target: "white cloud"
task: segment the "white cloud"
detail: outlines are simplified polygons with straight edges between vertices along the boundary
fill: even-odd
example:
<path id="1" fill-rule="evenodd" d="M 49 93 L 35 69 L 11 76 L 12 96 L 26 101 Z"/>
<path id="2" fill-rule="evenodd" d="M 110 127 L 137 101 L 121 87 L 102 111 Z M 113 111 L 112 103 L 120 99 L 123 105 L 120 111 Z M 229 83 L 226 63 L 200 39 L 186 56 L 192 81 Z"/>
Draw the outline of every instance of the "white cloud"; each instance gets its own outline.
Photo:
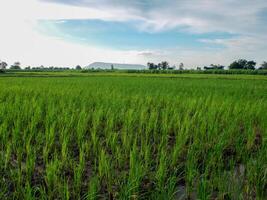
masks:
<path id="1" fill-rule="evenodd" d="M 73 66 L 77 64 L 86 65 L 91 62 L 97 61 L 116 62 L 139 63 L 145 64 L 150 59 L 156 62 L 162 60 L 170 60 L 172 63 L 183 62 L 191 66 L 206 65 L 212 63 L 217 63 L 226 64 L 234 59 L 243 58 L 252 59 L 254 58 L 261 62 L 267 53 L 267 48 L 264 44 L 267 40 L 265 36 L 267 30 L 266 23 L 260 19 L 259 15 L 267 6 L 267 0 L 220 0 L 216 1 L 212 0 L 168 0 L 164 1 L 152 0 L 147 3 L 141 3 L 148 1 L 103 0 L 99 1 L 83 0 L 81 5 L 77 6 L 53 3 L 36 0 L 8 0 L 0 2 L 0 24 L 1 28 L 0 43 L 0 58 L 9 62 L 21 61 L 24 65 L 46 65 Z M 141 52 L 137 51 L 120 51 L 76 44 L 65 41 L 59 38 L 51 37 L 42 34 L 37 30 L 36 26 L 39 19 L 58 20 L 57 23 L 64 23 L 64 20 L 71 19 L 98 19 L 112 21 L 122 21 L 137 20 L 140 22 L 137 28 L 144 31 L 156 32 L 168 29 L 176 29 L 177 27 L 184 31 L 194 33 L 225 32 L 240 35 L 233 39 L 214 39 L 204 38 L 202 42 L 222 45 L 226 47 L 219 51 L 209 50 L 205 49 L 201 51 L 193 49 L 181 49 L 177 48 L 169 49 L 165 49 L 155 52 L 148 49 Z"/>
<path id="2" fill-rule="evenodd" d="M 62 2 L 62 4 L 43 4 L 42 8 L 39 12 L 39 18 L 60 19 L 75 19 L 79 18 L 82 19 L 86 18 L 90 19 L 94 18 L 97 19 L 118 21 L 137 20 L 141 20 L 141 29 L 159 31 L 166 29 L 170 29 L 178 27 L 187 27 L 187 30 L 194 32 L 203 32 L 218 31 L 239 33 L 243 32 L 248 33 L 254 30 L 257 32 L 262 32 L 266 30 L 266 26 L 259 26 L 264 24 L 260 23 L 258 14 L 263 10 L 267 8 L 267 0 L 215 0 L 167 0 L 163 1 L 155 0 L 134 0 L 130 1 L 120 0 L 100 0 L 96 1 L 88 0 L 82 0 L 72 1 L 77 6 L 66 6 L 69 4 L 63 4 L 65 0 L 58 0 L 57 2 Z M 52 2 L 46 0 L 42 0 L 46 2 Z"/>
<path id="3" fill-rule="evenodd" d="M 15 26 L 12 32 L 7 32 L 5 36 L 0 38 L 1 47 L 0 51 L 1 59 L 6 60 L 11 64 L 16 61 L 19 61 L 26 66 L 28 65 L 35 66 L 45 65 L 48 66 L 74 66 L 78 64 L 85 66 L 96 60 L 101 61 L 110 62 L 108 61 L 117 62 L 124 62 L 135 63 L 140 61 L 135 57 L 139 52 L 131 51 L 118 51 L 110 49 L 103 49 L 95 47 L 86 46 L 67 42 L 59 38 L 45 36 L 41 35 L 30 28 L 32 28 L 31 24 L 23 23 L 23 27 L 19 27 L 16 31 Z"/>
<path id="4" fill-rule="evenodd" d="M 41 34 L 37 29 L 37 20 L 42 19 L 63 19 L 57 22 L 59 23 L 64 23 L 64 19 L 70 16 L 73 18 L 92 18 L 97 17 L 93 11 L 93 13 L 87 8 L 73 8 L 69 6 L 64 6 L 53 4 L 41 3 L 34 0 L 16 1 L 18 0 L 10 0 L 5 2 L 1 1 L 0 4 L 1 9 L 0 16 L 0 25 L 2 28 L 0 38 L 0 56 L 2 60 L 6 60 L 10 64 L 16 61 L 20 61 L 25 66 L 29 65 L 36 66 L 43 65 L 50 66 L 74 66 L 78 64 L 87 65 L 94 61 L 119 62 L 137 63 L 140 62 L 137 51 L 120 51 L 109 49 L 102 49 L 97 47 L 71 43 L 63 40 L 59 38 L 51 37 Z M 112 19 L 113 15 L 106 14 L 105 15 L 100 12 L 96 14 L 108 19 Z"/>

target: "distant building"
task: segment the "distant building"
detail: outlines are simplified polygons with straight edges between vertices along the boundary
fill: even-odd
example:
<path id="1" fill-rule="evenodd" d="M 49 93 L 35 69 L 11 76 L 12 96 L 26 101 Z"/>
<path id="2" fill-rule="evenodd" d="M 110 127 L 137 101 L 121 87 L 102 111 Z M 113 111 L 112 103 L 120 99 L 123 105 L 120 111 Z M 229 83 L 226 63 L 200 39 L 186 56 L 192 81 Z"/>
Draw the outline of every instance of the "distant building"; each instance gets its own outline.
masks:
<path id="1" fill-rule="evenodd" d="M 222 70 L 226 67 L 219 65 L 213 65 L 209 66 L 204 66 L 204 69 L 207 70 L 216 70 L 214 69 L 221 70 Z"/>
<path id="2" fill-rule="evenodd" d="M 116 69 L 135 70 L 146 69 L 147 67 L 143 65 L 137 64 L 127 64 L 111 63 L 99 62 L 95 62 L 91 64 L 86 67 L 88 69 Z"/>

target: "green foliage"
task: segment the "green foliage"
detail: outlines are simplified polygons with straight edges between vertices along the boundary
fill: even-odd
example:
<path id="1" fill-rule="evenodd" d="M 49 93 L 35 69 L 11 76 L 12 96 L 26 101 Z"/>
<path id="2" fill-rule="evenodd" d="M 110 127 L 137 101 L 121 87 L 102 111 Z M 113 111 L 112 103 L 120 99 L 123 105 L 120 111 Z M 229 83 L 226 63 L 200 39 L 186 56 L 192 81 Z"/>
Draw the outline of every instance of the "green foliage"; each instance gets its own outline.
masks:
<path id="1" fill-rule="evenodd" d="M 266 76 L 237 76 L 215 75 L 176 75 L 169 78 L 163 74 L 136 74 L 141 77 L 130 77 L 128 73 L 113 73 L 113 76 L 75 73 L 85 77 L 52 77 L 48 78 L 14 77 L 0 77 L 1 90 L 0 99 L 0 199 L 145 199 L 265 199 L 267 184 L 266 174 L 267 168 L 266 146 L 267 132 L 267 97 Z"/>
<path id="2" fill-rule="evenodd" d="M 241 60 L 235 61 L 231 64 L 230 63 L 229 69 L 245 69 L 254 70 L 256 65 L 256 62 L 254 61 L 248 61 L 244 59 L 239 59 Z"/>
<path id="3" fill-rule="evenodd" d="M 265 61 L 264 61 L 261 66 L 261 69 L 267 69 L 267 62 Z"/>
<path id="4" fill-rule="evenodd" d="M 165 70 L 170 69 L 169 63 L 166 61 L 162 61 L 161 63 L 157 64 L 152 63 L 148 62 L 147 65 L 149 70 Z"/>
<path id="5" fill-rule="evenodd" d="M 77 70 L 82 70 L 82 67 L 79 65 L 78 65 L 74 68 Z"/>
<path id="6" fill-rule="evenodd" d="M 1 71 L 5 70 L 8 65 L 6 62 L 0 60 L 0 74 L 1 72 Z"/>
<path id="7" fill-rule="evenodd" d="M 15 62 L 14 64 L 10 66 L 10 69 L 13 70 L 21 70 L 20 64 L 21 66 L 20 62 Z"/>

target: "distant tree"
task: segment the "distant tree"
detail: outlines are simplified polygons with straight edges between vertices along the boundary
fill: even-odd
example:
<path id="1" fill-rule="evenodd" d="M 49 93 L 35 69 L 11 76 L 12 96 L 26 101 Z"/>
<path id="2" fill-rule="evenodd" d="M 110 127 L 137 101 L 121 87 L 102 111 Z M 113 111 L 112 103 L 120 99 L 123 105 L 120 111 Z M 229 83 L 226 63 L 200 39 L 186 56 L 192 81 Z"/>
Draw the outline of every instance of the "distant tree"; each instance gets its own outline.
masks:
<path id="1" fill-rule="evenodd" d="M 166 61 L 163 61 L 162 64 L 163 69 L 168 69 L 169 65 L 170 64 Z"/>
<path id="2" fill-rule="evenodd" d="M 148 69 L 150 70 L 154 70 L 158 69 L 161 70 L 159 69 L 166 70 L 173 70 L 177 67 L 175 65 L 171 66 L 169 64 L 167 61 L 163 61 L 160 63 L 156 64 L 149 62 L 147 64 Z"/>
<path id="3" fill-rule="evenodd" d="M 20 62 L 16 62 L 12 65 L 11 65 L 10 69 L 14 69 L 19 70 L 21 69 L 20 64 L 21 66 Z"/>
<path id="4" fill-rule="evenodd" d="M 29 66 L 24 69 L 26 70 L 30 70 L 32 68 Z"/>
<path id="5" fill-rule="evenodd" d="M 46 68 L 42 65 L 38 67 L 35 68 L 39 70 L 44 70 L 48 68 Z"/>
<path id="6" fill-rule="evenodd" d="M 158 69 L 160 70 L 163 69 L 162 64 L 163 63 L 158 63 L 157 68 Z"/>
<path id="7" fill-rule="evenodd" d="M 185 64 L 181 63 L 179 65 L 179 70 L 184 70 L 184 65 Z"/>
<path id="8" fill-rule="evenodd" d="M 201 70 L 201 67 L 197 67 L 197 70 Z"/>
<path id="9" fill-rule="evenodd" d="M 241 69 L 245 69 L 248 61 L 244 59 L 240 59 L 238 62 L 240 65 Z"/>
<path id="10" fill-rule="evenodd" d="M 77 70 L 81 70 L 83 68 L 79 65 L 77 65 L 75 69 Z"/>
<path id="11" fill-rule="evenodd" d="M 253 61 L 248 61 L 245 66 L 245 69 L 255 70 L 256 62 L 252 60 Z"/>
<path id="12" fill-rule="evenodd" d="M 230 64 L 229 69 L 244 69 L 247 63 L 247 60 L 243 59 L 239 59 L 241 60 L 234 61 L 234 62 Z"/>
<path id="13" fill-rule="evenodd" d="M 169 70 L 173 70 L 177 67 L 174 65 L 172 66 L 168 66 L 167 70 L 168 69 Z"/>
<path id="14" fill-rule="evenodd" d="M 261 65 L 261 69 L 267 69 L 267 62 L 265 60 Z"/>
<path id="15" fill-rule="evenodd" d="M 164 70 L 168 69 L 169 65 L 170 64 L 166 61 L 164 61 L 160 64 L 163 66 L 161 66 L 163 70 Z"/>
<path id="16" fill-rule="evenodd" d="M 152 70 L 157 69 L 157 66 L 153 63 L 148 62 L 147 65 L 149 70 Z"/>
<path id="17" fill-rule="evenodd" d="M 239 59 L 241 60 L 235 61 L 231 64 L 230 63 L 229 69 L 249 69 L 254 70 L 256 65 L 256 62 L 254 61 L 248 61 L 244 59 Z"/>
<path id="18" fill-rule="evenodd" d="M 5 70 L 8 65 L 6 62 L 2 61 L 0 61 L 0 69 L 4 70 L 4 68 Z"/>
<path id="19" fill-rule="evenodd" d="M 111 70 L 114 70 L 114 66 L 115 65 L 111 64 Z"/>

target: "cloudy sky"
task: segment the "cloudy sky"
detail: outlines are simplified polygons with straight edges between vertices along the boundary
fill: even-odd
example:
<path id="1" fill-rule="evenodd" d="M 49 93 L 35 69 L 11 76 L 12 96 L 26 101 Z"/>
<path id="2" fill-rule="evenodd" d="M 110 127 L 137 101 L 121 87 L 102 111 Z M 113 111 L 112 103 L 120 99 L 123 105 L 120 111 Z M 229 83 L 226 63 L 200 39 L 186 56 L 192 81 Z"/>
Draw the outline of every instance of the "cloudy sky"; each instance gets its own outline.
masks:
<path id="1" fill-rule="evenodd" d="M 267 60 L 267 0 L 261 0 L 126 0 L 0 0 L 0 7 L 0 59 L 11 64 L 16 61 L 20 61 L 25 66 L 73 66 L 79 64 L 84 66 L 96 61 L 124 63 L 146 64 L 148 61 L 155 62 L 166 60 L 173 64 L 178 64 L 182 62 L 189 68 L 206 65 L 213 63 L 227 65 L 232 61 L 239 58 L 254 59 L 260 64 L 263 60 Z"/>

